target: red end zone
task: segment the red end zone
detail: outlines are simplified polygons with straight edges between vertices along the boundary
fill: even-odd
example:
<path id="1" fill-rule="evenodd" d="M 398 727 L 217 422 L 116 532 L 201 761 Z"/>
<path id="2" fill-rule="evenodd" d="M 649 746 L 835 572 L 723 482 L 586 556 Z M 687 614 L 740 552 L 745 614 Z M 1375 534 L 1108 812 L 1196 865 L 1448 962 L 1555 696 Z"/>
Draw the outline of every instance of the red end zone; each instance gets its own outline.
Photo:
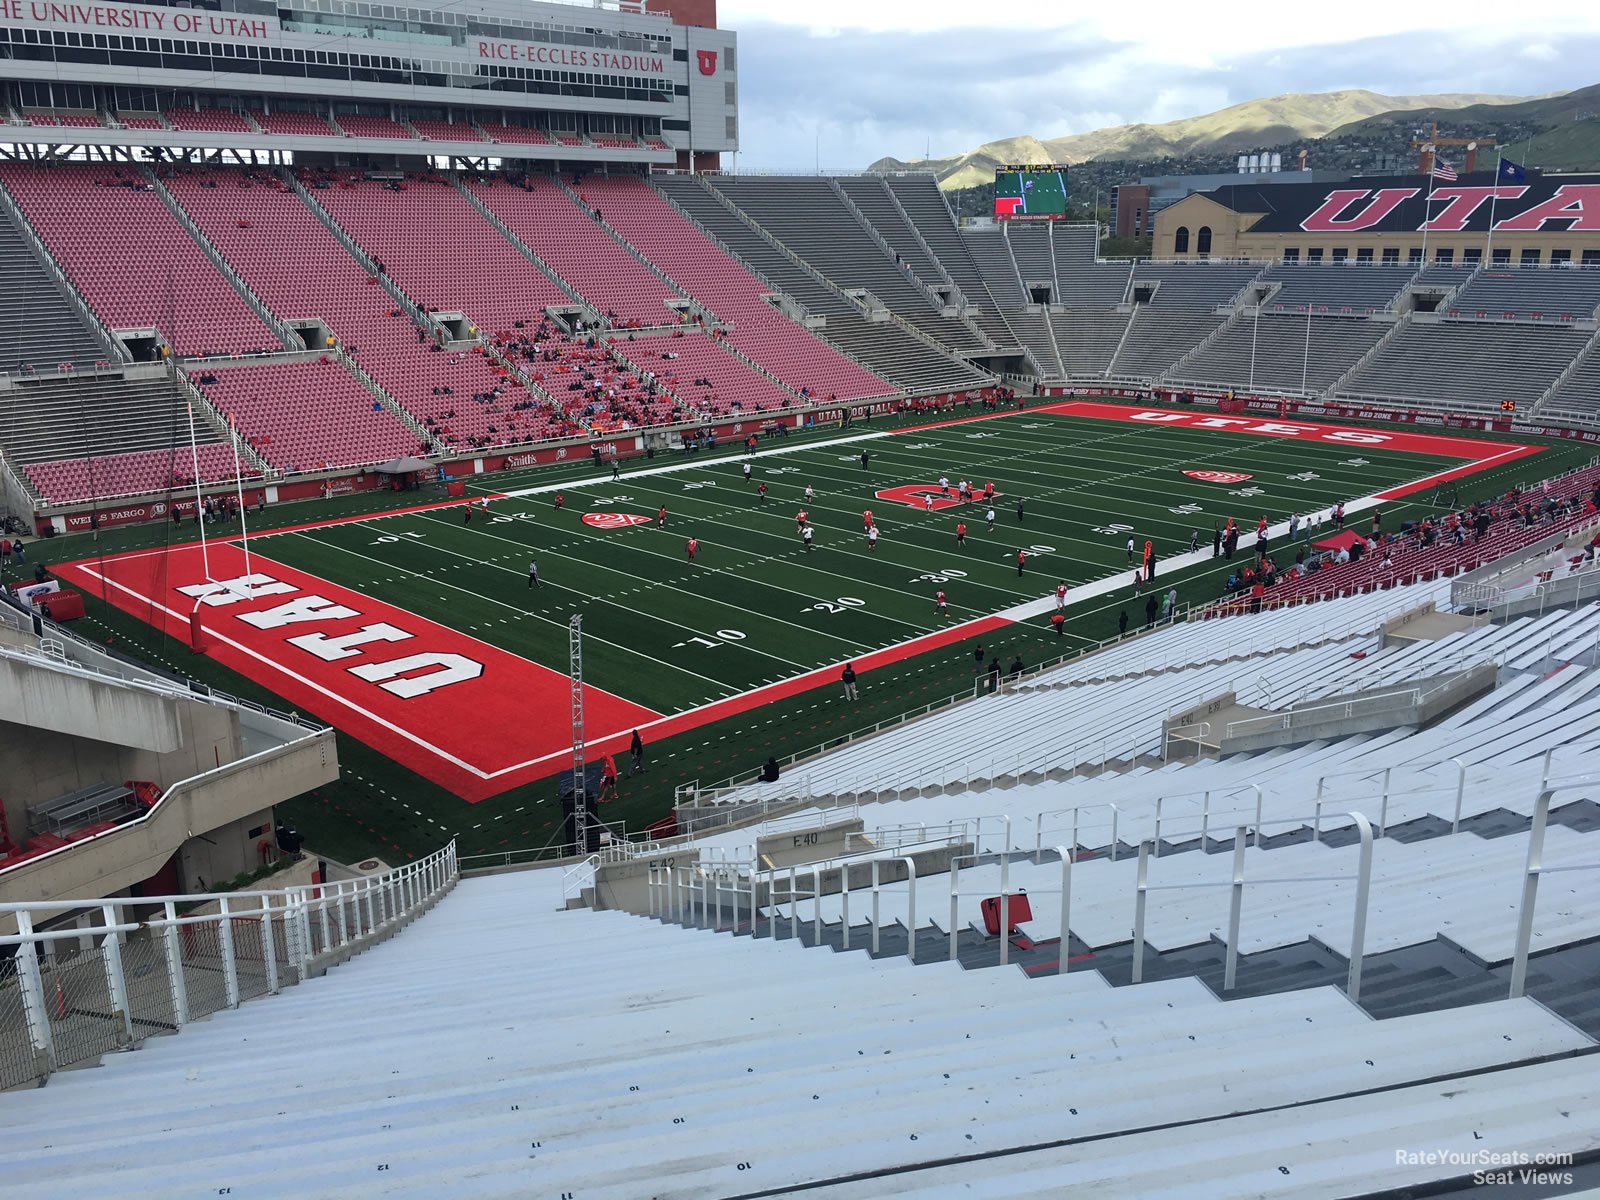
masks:
<path id="1" fill-rule="evenodd" d="M 1437 484 L 1460 478 L 1540 452 L 1542 447 L 1448 435 L 1376 429 L 1320 423 L 1213 414 L 1201 411 L 1179 411 L 1083 401 L 1069 401 L 1026 410 L 1085 418 L 1183 427 L 1345 446 L 1355 449 L 1388 450 L 1469 459 L 1471 463 L 1377 493 L 1377 500 L 1398 499 Z"/>
<path id="2" fill-rule="evenodd" d="M 209 584 L 199 544 L 75 562 L 54 568 L 54 574 L 187 644 L 192 642 L 191 614 L 197 614 L 205 654 L 283 697 L 290 706 L 316 716 L 469 802 L 477 802 L 570 766 L 569 679 L 563 674 L 454 630 L 251 552 L 248 571 L 240 547 L 214 541 L 208 547 L 211 577 L 232 585 Z M 650 741 L 670 736 L 836 681 L 842 666 L 835 664 L 677 714 L 666 716 L 590 685 L 585 692 L 589 758 L 625 752 L 634 728 Z M 987 616 L 928 634 L 853 660 L 861 675 L 926 651 L 988 633 L 1011 622 Z"/>
<path id="3" fill-rule="evenodd" d="M 252 553 L 247 572 L 243 552 L 235 545 L 214 542 L 208 547 L 212 579 L 240 581 L 232 590 L 209 585 L 198 545 L 55 567 L 56 574 L 188 644 L 192 639 L 191 614 L 197 612 L 203 648 L 209 656 L 279 694 L 291 705 L 330 723 L 468 801 L 479 801 L 559 768 L 533 769 L 528 760 L 569 754 L 569 681 L 565 675 L 458 632 Z M 592 687 L 586 689 L 586 713 L 596 729 L 627 730 L 658 719 L 658 713 Z"/>

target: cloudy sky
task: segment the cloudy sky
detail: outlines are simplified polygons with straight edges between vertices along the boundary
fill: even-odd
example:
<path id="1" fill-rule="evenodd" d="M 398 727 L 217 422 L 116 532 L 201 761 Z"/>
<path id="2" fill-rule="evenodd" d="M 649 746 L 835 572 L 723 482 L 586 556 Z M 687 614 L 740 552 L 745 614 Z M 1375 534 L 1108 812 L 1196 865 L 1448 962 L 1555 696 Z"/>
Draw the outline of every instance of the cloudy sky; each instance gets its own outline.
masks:
<path id="1" fill-rule="evenodd" d="M 719 0 L 718 23 L 739 32 L 742 130 L 740 169 L 811 168 L 818 155 L 824 168 L 857 169 L 886 154 L 906 159 L 959 153 L 991 140 L 1026 133 L 1048 138 L 1131 122 L 1158 122 L 1196 115 L 1253 98 L 1287 92 L 1364 88 L 1388 94 L 1467 92 L 1531 95 L 1600 83 L 1600 7 L 1591 0 L 1543 0 L 1519 30 L 1508 28 L 1514 7 L 1471 0 L 1453 5 L 1344 0 L 1332 7 L 1236 0 L 1213 10 L 1231 13 L 1226 29 L 1196 27 L 1201 7 L 1161 0 L 1089 6 L 1058 0 L 1013 0 L 998 5 L 946 0 L 807 0 L 803 6 L 772 0 Z M 1344 33 L 1330 29 L 1329 12 L 1338 12 Z"/>

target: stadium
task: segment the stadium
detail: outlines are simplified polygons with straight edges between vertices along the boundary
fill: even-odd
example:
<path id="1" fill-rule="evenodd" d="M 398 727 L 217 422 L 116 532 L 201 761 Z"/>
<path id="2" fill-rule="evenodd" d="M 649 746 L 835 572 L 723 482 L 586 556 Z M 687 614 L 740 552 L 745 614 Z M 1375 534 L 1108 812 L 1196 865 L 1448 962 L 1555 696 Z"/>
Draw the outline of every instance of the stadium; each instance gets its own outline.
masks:
<path id="1" fill-rule="evenodd" d="M 1197 192 L 1156 215 L 1154 259 L 1102 257 L 1100 227 L 1065 219 L 1071 172 L 1029 165 L 997 171 L 995 222 L 958 224 L 933 174 L 739 174 L 739 40 L 708 0 L 389 6 L 354 1 L 71 4 L 0 0 L 0 452 L 7 522 L 0 538 L 0 757 L 0 1171 L 19 1196 L 312 1197 L 1235 1196 L 1581 1195 L 1600 1188 L 1595 1056 L 1600 1038 L 1600 814 L 1590 753 L 1600 746 L 1600 291 L 1593 176 L 1403 177 Z"/>

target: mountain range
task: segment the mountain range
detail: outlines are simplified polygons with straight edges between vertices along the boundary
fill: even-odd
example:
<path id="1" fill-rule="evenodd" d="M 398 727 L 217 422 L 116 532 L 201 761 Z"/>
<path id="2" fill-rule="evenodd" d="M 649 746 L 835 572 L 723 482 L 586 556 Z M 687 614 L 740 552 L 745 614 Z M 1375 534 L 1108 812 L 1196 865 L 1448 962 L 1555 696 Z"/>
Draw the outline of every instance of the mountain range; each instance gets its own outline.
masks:
<path id="1" fill-rule="evenodd" d="M 1587 145 L 1589 130 L 1600 131 L 1600 86 L 1543 97 L 1519 97 L 1465 93 L 1395 97 L 1364 90 L 1282 95 L 1253 100 L 1199 116 L 1158 124 L 1130 124 L 1048 139 L 1025 135 L 990 142 L 959 156 L 911 161 L 881 158 L 869 170 L 919 169 L 935 171 L 944 189 L 968 188 L 991 182 L 995 167 L 1007 164 L 1113 161 L 1151 165 L 1162 160 L 1213 160 L 1221 165 L 1238 153 L 1309 143 L 1344 143 L 1398 138 L 1397 149 L 1403 150 L 1412 130 L 1433 120 L 1449 128 L 1471 128 L 1486 136 L 1516 134 L 1539 138 L 1546 131 L 1563 133 L 1563 144 L 1572 140 L 1568 125 L 1588 126 L 1580 140 Z M 1583 166 L 1561 161 L 1550 166 Z"/>

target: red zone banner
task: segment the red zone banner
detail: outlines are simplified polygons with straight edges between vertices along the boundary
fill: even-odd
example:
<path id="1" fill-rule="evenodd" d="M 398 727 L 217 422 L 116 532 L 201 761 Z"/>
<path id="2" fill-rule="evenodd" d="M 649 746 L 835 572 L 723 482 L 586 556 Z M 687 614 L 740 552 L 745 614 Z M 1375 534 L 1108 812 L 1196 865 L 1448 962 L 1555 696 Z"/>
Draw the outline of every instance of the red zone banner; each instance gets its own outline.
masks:
<path id="1" fill-rule="evenodd" d="M 1376 493 L 1377 500 L 1396 500 L 1436 485 L 1538 453 L 1543 447 L 1439 434 L 1350 427 L 1309 422 L 1162 409 L 1142 409 L 1133 406 L 1085 401 L 1069 401 L 1026 410 L 1097 419 L 1185 427 L 1342 446 L 1353 450 L 1389 450 L 1471 460 L 1467 464 Z"/>
<path id="2" fill-rule="evenodd" d="M 569 680 L 564 673 L 252 552 L 248 560 L 234 543 L 212 541 L 204 551 L 196 544 L 82 560 L 54 568 L 55 575 L 152 625 L 274 692 L 299 711 L 310 713 L 472 803 L 557 772 L 570 765 Z M 1379 493 L 1387 500 L 1537 452 L 1539 447 L 1447 436 L 1071 401 L 970 420 L 990 421 L 1045 412 L 1095 419 L 1170 424 L 1347 446 L 1353 451 L 1388 449 L 1468 459 L 1467 465 Z M 841 664 L 837 663 L 677 714 L 662 714 L 591 685 L 585 695 L 590 758 L 624 752 L 634 728 L 652 742 L 836 681 Z M 1006 618 L 991 616 L 947 628 L 853 659 L 860 674 L 1009 625 Z M 900 430 L 905 433 L 966 421 L 958 420 Z M 337 520 L 310 522 L 300 528 L 347 523 Z"/>

